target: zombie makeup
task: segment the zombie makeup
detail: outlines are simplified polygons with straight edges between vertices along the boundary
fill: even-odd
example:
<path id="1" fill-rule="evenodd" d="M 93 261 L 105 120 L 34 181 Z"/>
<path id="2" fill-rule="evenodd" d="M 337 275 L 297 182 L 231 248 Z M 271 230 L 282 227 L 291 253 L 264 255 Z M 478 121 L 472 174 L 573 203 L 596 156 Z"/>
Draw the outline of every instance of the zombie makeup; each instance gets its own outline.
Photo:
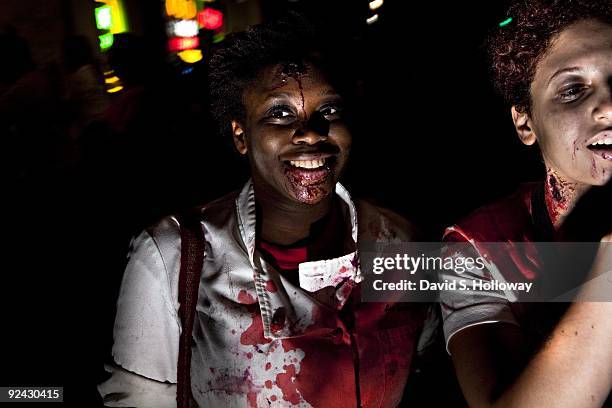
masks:
<path id="1" fill-rule="evenodd" d="M 547 171 L 545 183 L 545 202 L 552 224 L 559 225 L 563 218 L 570 211 L 569 205 L 573 204 L 574 199 L 577 195 L 577 191 L 580 187 L 576 183 L 572 183 L 566 180 L 551 168 L 548 168 Z"/>
<path id="2" fill-rule="evenodd" d="M 604 185 L 612 176 L 612 26 L 595 20 L 585 20 L 568 27 L 555 38 L 537 65 L 531 88 L 532 106 L 530 113 L 531 127 L 540 147 L 547 170 L 547 202 L 552 221 L 557 223 L 564 214 L 571 210 L 579 196 L 591 186 Z"/>
<path id="3" fill-rule="evenodd" d="M 315 204 L 329 196 L 346 165 L 350 151 L 351 137 L 344 119 L 342 100 L 318 69 L 306 63 L 290 62 L 270 67 L 263 72 L 259 81 L 245 93 L 246 123 L 245 127 L 248 153 L 254 181 L 260 190 L 265 186 L 269 192 L 304 204 Z"/>

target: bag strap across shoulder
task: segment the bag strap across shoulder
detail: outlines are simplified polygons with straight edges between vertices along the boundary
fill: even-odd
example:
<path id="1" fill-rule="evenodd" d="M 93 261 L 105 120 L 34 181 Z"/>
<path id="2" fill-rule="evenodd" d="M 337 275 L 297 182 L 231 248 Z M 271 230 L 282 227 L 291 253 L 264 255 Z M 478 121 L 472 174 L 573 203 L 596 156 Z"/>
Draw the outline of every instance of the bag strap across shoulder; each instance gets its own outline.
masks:
<path id="1" fill-rule="evenodd" d="M 191 359 L 191 341 L 200 279 L 204 258 L 204 247 L 205 241 L 199 212 L 192 211 L 178 217 L 180 226 L 181 244 L 181 251 L 178 295 L 179 305 L 179 313 L 182 329 L 179 342 L 179 350 L 177 372 L 177 408 L 187 408 L 191 406 L 192 397 L 190 373 Z"/>

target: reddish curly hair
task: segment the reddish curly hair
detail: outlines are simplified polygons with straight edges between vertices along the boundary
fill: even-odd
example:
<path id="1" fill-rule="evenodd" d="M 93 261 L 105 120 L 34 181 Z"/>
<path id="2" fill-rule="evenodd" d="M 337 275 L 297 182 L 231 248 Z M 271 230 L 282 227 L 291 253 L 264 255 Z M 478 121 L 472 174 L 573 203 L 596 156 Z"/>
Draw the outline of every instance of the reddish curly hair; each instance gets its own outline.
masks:
<path id="1" fill-rule="evenodd" d="M 612 24 L 612 2 L 608 0 L 514 0 L 507 12 L 507 17 L 512 17 L 512 21 L 508 25 L 498 28 L 488 41 L 488 49 L 491 60 L 492 75 L 495 88 L 509 104 L 516 106 L 517 110 L 524 112 L 531 109 L 530 85 L 533 80 L 537 64 L 545 53 L 556 36 L 567 27 L 581 20 L 590 19 L 596 19 L 608 24 Z"/>

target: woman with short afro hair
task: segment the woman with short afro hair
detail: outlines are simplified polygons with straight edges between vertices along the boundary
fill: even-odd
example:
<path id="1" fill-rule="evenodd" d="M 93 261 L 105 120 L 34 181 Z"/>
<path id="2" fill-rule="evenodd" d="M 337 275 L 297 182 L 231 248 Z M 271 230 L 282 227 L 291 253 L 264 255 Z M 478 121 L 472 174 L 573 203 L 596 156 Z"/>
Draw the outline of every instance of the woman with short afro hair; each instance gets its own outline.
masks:
<path id="1" fill-rule="evenodd" d="M 195 306 L 192 330 L 183 329 L 181 297 L 182 255 L 191 260 L 195 251 L 182 251 L 183 217 L 167 217 L 135 238 L 119 295 L 114 334 L 112 377 L 98 388 L 109 406 L 168 407 L 178 406 L 225 407 L 278 407 L 391 408 L 399 405 L 416 356 L 433 340 L 436 322 L 432 306 L 420 303 L 400 305 L 395 302 L 362 302 L 360 256 L 364 243 L 386 243 L 414 240 L 414 229 L 405 219 L 387 210 L 352 198 L 339 181 L 349 159 L 352 141 L 345 84 L 351 73 L 328 51 L 329 41 L 316 35 L 311 25 L 292 20 L 270 22 L 227 37 L 210 61 L 210 76 L 213 111 L 225 136 L 232 140 L 238 153 L 249 159 L 250 177 L 242 189 L 196 209 L 196 230 L 203 234 L 201 279 L 193 279 Z M 179 356 L 179 343 L 190 352 L 190 364 Z"/>

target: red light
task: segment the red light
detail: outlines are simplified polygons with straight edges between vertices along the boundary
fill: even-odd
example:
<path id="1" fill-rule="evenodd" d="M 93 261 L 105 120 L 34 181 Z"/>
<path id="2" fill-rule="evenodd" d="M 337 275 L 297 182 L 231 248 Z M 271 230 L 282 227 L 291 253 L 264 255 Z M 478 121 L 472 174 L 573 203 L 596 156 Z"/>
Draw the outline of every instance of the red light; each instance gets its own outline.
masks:
<path id="1" fill-rule="evenodd" d="M 174 52 L 180 51 L 184 50 L 197 48 L 199 45 L 199 37 L 174 37 L 169 39 L 168 43 L 168 47 L 169 51 Z"/>
<path id="2" fill-rule="evenodd" d="M 198 22 L 201 27 L 206 29 L 213 30 L 220 28 L 223 24 L 223 13 L 218 10 L 210 8 L 206 8 L 199 12 L 197 16 Z"/>

